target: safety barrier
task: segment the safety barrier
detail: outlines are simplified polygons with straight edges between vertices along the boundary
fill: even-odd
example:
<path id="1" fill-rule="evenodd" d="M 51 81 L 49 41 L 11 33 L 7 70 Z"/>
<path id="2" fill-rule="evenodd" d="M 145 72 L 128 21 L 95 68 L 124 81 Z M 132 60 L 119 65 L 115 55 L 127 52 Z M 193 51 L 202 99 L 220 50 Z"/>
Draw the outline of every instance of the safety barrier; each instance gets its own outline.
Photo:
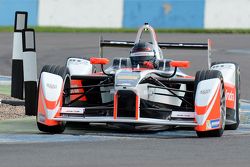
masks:
<path id="1" fill-rule="evenodd" d="M 27 28 L 28 16 L 28 12 L 17 11 L 15 14 L 15 22 L 13 40 L 13 44 L 12 67 L 12 71 L 11 92 L 11 96 L 22 100 L 24 95 L 25 103 L 25 111 L 26 115 L 36 115 L 37 93 L 37 67 L 35 37 L 35 33 L 33 29 Z"/>
<path id="2" fill-rule="evenodd" d="M 21 0 L 0 0 L 0 26 L 10 26 L 14 17 L 14 12 L 21 10 L 29 12 L 29 25 L 50 26 L 75 27 L 101 27 L 120 28 L 124 27 L 129 28 L 136 28 L 146 22 L 158 28 L 250 28 L 250 11 L 248 8 L 250 5 L 250 0 L 168 0 Z"/>
<path id="3" fill-rule="evenodd" d="M 203 22 L 204 0 L 160 0 L 156 1 L 150 0 L 124 0 L 124 11 L 123 26 L 128 28 L 137 27 L 145 22 L 147 22 L 157 28 L 165 28 L 163 27 L 172 28 L 203 28 Z"/>

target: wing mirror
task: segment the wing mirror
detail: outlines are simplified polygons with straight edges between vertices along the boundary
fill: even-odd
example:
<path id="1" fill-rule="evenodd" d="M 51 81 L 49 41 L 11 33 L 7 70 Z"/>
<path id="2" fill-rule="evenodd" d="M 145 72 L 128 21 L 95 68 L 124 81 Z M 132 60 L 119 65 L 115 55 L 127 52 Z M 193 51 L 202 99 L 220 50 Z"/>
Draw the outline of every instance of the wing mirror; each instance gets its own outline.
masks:
<path id="1" fill-rule="evenodd" d="M 190 66 L 190 62 L 188 61 L 171 61 L 170 64 L 171 67 L 177 67 L 188 68 Z"/>
<path id="2" fill-rule="evenodd" d="M 104 65 L 109 63 L 109 59 L 105 58 L 103 58 L 91 57 L 90 59 L 90 63 L 93 64 L 99 64 Z"/>

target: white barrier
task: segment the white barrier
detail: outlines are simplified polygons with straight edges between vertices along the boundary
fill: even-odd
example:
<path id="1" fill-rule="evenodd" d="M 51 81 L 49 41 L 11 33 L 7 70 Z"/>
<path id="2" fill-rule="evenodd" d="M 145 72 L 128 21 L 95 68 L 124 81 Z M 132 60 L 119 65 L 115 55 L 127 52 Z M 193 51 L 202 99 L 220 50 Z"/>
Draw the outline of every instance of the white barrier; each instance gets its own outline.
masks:
<path id="1" fill-rule="evenodd" d="M 38 22 L 39 26 L 52 26 L 73 27 L 108 27 L 117 28 L 122 27 L 123 11 L 123 0 L 39 0 L 38 18 Z"/>
<path id="2" fill-rule="evenodd" d="M 250 1 L 248 0 L 206 0 L 205 3 L 205 11 L 204 24 L 204 28 L 250 28 L 250 11 L 249 9 L 250 5 Z"/>
<path id="3" fill-rule="evenodd" d="M 11 91 L 11 96 L 19 99 L 23 99 L 23 86 L 24 82 L 23 75 L 23 58 L 22 51 L 23 53 L 22 38 L 22 31 L 27 28 L 27 24 L 28 14 L 27 12 L 19 11 L 18 10 L 15 14 L 14 30 L 13 41 L 13 45 L 12 64 L 12 72 Z"/>
<path id="4" fill-rule="evenodd" d="M 24 29 L 22 32 L 23 60 L 24 83 L 25 87 L 25 114 L 28 115 L 36 115 L 37 111 L 37 61 L 35 39 L 35 31 L 32 29 Z"/>
<path id="5" fill-rule="evenodd" d="M 23 99 L 23 92 L 25 92 L 25 115 L 36 115 L 37 108 L 37 63 L 36 58 L 35 37 L 35 33 L 33 29 L 28 29 L 27 27 L 28 13 L 26 12 L 17 11 L 15 15 L 15 21 L 13 41 L 12 69 L 11 93 L 11 96 L 16 98 Z M 25 91 L 23 91 L 23 87 L 25 87 Z"/>
<path id="6" fill-rule="evenodd" d="M 136 28 L 145 22 L 150 22 L 155 27 L 160 27 L 167 28 L 179 26 L 197 28 L 250 28 L 250 0 L 169 0 L 104 0 L 32 0 L 26 1 L 14 0 L 8 1 L 6 0 L 0 3 L 3 10 L 0 11 L 1 16 L 0 25 L 9 27 L 11 18 L 13 17 L 13 10 L 24 10 L 27 8 L 30 14 L 29 24 L 37 26 L 50 26 L 73 27 L 100 27 L 112 28 L 131 27 Z"/>

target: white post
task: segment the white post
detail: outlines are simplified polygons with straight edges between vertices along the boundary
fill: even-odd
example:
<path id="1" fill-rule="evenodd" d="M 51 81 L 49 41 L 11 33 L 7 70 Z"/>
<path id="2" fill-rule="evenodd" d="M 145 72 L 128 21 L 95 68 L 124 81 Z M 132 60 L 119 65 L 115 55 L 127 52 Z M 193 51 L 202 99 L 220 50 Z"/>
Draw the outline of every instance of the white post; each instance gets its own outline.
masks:
<path id="1" fill-rule="evenodd" d="M 22 47 L 22 30 L 27 28 L 27 25 L 28 13 L 26 12 L 17 11 L 15 14 L 15 20 L 13 42 L 13 46 L 12 65 L 12 70 L 11 89 L 11 96 L 16 98 L 23 99 L 23 66 Z"/>
<path id="2" fill-rule="evenodd" d="M 22 31 L 23 46 L 22 50 L 23 52 L 22 57 L 23 55 L 23 68 L 24 76 L 25 94 L 25 114 L 28 115 L 36 115 L 37 111 L 37 61 L 36 52 L 35 37 L 35 33 L 33 29 L 26 29 Z"/>

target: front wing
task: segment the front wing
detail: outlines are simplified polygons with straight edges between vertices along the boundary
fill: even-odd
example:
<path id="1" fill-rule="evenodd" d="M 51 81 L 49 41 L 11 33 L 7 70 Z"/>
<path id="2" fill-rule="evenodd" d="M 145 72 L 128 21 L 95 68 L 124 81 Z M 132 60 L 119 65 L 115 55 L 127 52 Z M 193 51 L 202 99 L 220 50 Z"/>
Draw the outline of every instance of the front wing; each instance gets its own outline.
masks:
<path id="1" fill-rule="evenodd" d="M 194 127 L 198 124 L 194 122 L 194 112 L 186 112 L 172 111 L 171 115 L 172 116 L 168 117 L 172 119 L 164 119 L 146 118 L 124 117 L 104 116 L 84 116 L 83 112 L 84 112 L 83 108 L 78 108 L 62 107 L 62 109 L 63 113 L 59 117 L 55 117 L 51 120 L 57 121 L 76 122 L 80 122 L 101 123 L 125 123 L 142 124 L 163 125 L 183 126 L 190 127 Z M 186 120 L 180 120 L 184 118 L 188 119 Z M 68 114 L 70 109 L 70 114 Z M 72 112 L 76 111 L 75 112 L 75 113 Z M 172 120 L 175 119 L 177 120 Z"/>

